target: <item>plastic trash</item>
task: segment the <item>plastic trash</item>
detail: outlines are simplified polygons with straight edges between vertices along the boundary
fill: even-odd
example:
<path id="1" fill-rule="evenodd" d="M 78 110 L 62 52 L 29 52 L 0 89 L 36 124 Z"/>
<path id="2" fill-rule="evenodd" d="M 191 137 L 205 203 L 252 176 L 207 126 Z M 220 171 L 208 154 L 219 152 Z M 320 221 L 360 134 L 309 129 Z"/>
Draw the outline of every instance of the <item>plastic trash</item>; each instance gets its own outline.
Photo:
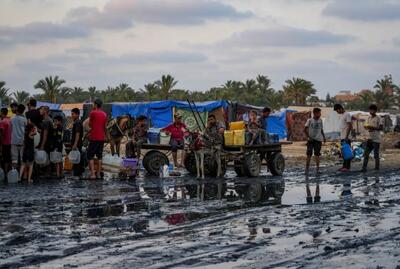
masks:
<path id="1" fill-rule="evenodd" d="M 54 151 L 50 153 L 50 160 L 51 162 L 56 164 L 61 163 L 63 162 L 63 158 L 62 153 L 57 151 Z"/>
<path id="2" fill-rule="evenodd" d="M 5 174 L 3 169 L 1 167 L 0 170 L 0 181 L 3 181 L 5 178 Z"/>
<path id="3" fill-rule="evenodd" d="M 342 142 L 341 147 L 342 155 L 344 160 L 350 160 L 354 158 L 353 153 L 351 147 L 348 143 L 344 142 Z"/>
<path id="4" fill-rule="evenodd" d="M 77 150 L 74 150 L 70 151 L 70 152 L 68 156 L 69 159 L 72 164 L 79 164 L 81 159 L 81 153 Z"/>
<path id="5" fill-rule="evenodd" d="M 8 183 L 12 184 L 20 182 L 19 181 L 19 175 L 18 171 L 14 168 L 13 169 L 9 171 L 7 176 L 8 182 Z"/>
<path id="6" fill-rule="evenodd" d="M 48 156 L 46 152 L 42 150 L 39 150 L 35 152 L 35 162 L 40 165 L 44 165 L 48 163 L 49 159 L 48 160 Z"/>

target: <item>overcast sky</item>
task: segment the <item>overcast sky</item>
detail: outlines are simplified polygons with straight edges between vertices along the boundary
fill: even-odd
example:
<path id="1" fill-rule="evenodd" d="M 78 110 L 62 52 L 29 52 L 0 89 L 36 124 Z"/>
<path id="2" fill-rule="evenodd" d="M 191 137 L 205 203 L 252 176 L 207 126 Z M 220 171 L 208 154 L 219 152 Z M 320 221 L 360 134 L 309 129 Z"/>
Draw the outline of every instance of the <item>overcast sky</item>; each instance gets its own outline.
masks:
<path id="1" fill-rule="evenodd" d="M 373 87 L 375 80 L 386 74 L 392 74 L 396 83 L 400 83 L 400 1 L 396 0 L 87 0 L 0 0 L 0 80 L 5 80 L 11 90 L 25 90 L 34 93 L 33 84 L 47 75 L 58 75 L 66 80 L 68 86 L 86 87 L 94 85 L 101 89 L 124 82 L 137 89 L 167 73 L 179 80 L 177 87 L 193 90 L 203 90 L 223 84 L 226 80 L 244 80 L 260 74 L 268 75 L 272 80 L 274 89 L 280 89 L 287 78 L 302 77 L 315 83 L 319 96 L 325 97 L 326 93 L 334 94 L 341 90 L 357 90 Z"/>

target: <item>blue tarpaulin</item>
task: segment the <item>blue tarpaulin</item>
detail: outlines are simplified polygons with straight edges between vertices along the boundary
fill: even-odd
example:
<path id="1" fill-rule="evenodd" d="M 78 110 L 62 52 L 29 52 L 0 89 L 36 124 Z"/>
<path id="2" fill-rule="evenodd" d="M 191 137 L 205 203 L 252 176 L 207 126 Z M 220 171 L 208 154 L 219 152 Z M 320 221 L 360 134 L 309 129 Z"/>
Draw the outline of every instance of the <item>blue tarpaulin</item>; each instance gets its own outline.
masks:
<path id="1" fill-rule="evenodd" d="M 59 104 L 50 103 L 46 102 L 37 101 L 37 106 L 38 108 L 42 106 L 47 106 L 52 110 L 59 110 L 61 105 Z"/>
<path id="2" fill-rule="evenodd" d="M 276 112 L 271 114 L 267 119 L 267 132 L 269 133 L 273 133 L 278 134 L 280 139 L 284 139 L 287 138 L 286 116 L 286 110 L 281 110 L 283 111 Z"/>
<path id="3" fill-rule="evenodd" d="M 140 115 L 144 115 L 148 117 L 151 122 L 153 127 L 161 128 L 166 126 L 172 122 L 173 118 L 172 111 L 173 107 L 190 110 L 190 107 L 188 103 L 184 101 L 156 101 L 158 102 L 138 103 L 118 103 L 112 104 L 112 114 L 113 118 L 124 115 L 129 114 L 132 116 L 136 117 Z M 227 108 L 228 106 L 228 102 L 221 100 L 223 101 L 196 102 L 198 112 L 209 112 L 214 110 L 220 107 Z"/>

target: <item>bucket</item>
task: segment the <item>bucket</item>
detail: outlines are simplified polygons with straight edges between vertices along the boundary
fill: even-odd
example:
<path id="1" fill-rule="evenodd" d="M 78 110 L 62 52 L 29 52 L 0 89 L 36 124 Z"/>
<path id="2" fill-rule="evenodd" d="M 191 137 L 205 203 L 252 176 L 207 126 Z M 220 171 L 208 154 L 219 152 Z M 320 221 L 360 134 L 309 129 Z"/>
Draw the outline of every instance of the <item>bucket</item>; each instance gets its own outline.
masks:
<path id="1" fill-rule="evenodd" d="M 245 122 L 243 121 L 239 121 L 235 122 L 231 122 L 230 125 L 230 130 L 232 131 L 237 130 L 241 130 L 245 129 Z"/>
<path id="2" fill-rule="evenodd" d="M 160 144 L 165 145 L 169 145 L 171 137 L 172 136 L 163 132 L 161 132 L 160 135 Z"/>
<path id="3" fill-rule="evenodd" d="M 160 144 L 160 133 L 158 132 L 148 132 L 147 135 L 148 143 L 151 144 Z"/>
<path id="4" fill-rule="evenodd" d="M 138 163 L 138 159 L 132 158 L 124 158 L 122 164 L 123 167 L 129 169 L 131 173 L 130 172 L 130 176 L 136 176 L 137 174 Z"/>

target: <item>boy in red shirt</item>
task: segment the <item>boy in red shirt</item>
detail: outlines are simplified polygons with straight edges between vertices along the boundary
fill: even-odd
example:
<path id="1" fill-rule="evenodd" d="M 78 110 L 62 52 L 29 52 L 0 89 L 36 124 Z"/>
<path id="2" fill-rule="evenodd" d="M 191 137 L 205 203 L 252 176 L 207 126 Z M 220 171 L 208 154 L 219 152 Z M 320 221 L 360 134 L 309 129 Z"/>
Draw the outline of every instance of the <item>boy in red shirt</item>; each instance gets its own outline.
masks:
<path id="1" fill-rule="evenodd" d="M 93 109 L 89 116 L 89 124 L 90 128 L 89 139 L 89 144 L 87 152 L 87 157 L 89 161 L 89 165 L 91 173 L 90 179 L 97 179 L 101 178 L 102 159 L 105 137 L 107 121 L 107 116 L 105 112 L 101 109 L 103 102 L 99 99 L 95 99 L 93 105 Z M 94 156 L 99 160 L 99 164 L 95 172 Z"/>
<path id="2" fill-rule="evenodd" d="M 186 151 L 182 150 L 181 163 L 182 164 L 178 164 L 177 159 L 177 153 L 178 149 L 182 149 L 183 149 L 184 145 L 184 134 L 186 131 L 186 126 L 182 121 L 182 117 L 180 114 L 176 113 L 174 116 L 174 122 L 170 125 L 162 129 L 164 132 L 171 135 L 171 139 L 170 143 L 172 147 L 172 154 L 175 168 L 176 167 L 182 167 L 183 164 L 185 159 L 185 152 Z"/>

